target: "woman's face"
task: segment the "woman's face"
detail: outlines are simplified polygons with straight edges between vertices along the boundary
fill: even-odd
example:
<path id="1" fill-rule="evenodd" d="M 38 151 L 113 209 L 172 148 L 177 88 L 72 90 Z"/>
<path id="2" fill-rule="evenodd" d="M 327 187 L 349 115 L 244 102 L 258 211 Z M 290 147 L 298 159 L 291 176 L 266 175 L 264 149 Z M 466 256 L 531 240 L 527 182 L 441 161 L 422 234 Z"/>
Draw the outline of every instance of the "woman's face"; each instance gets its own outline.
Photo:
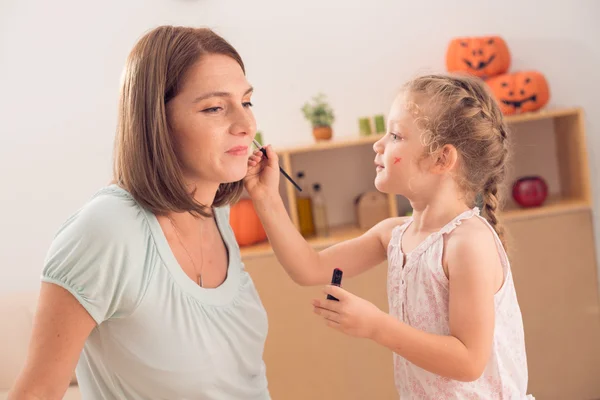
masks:
<path id="1" fill-rule="evenodd" d="M 256 124 L 251 108 L 252 88 L 249 84 L 239 64 L 233 59 L 225 55 L 209 54 L 202 56 L 201 60 L 191 67 L 186 76 L 179 92 L 167 105 L 167 116 L 170 132 L 174 140 L 175 150 L 185 178 L 191 184 L 199 182 L 220 184 L 238 181 L 246 176 L 249 148 L 256 132 Z"/>

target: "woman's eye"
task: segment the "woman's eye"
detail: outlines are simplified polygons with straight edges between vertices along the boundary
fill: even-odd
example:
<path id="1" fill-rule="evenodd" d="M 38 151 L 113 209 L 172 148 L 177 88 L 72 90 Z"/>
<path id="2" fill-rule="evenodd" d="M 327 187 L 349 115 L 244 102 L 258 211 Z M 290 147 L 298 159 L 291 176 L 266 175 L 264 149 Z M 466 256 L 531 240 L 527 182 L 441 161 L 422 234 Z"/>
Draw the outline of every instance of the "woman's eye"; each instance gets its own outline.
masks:
<path id="1" fill-rule="evenodd" d="M 249 108 L 253 106 L 254 105 L 250 102 L 244 102 L 243 105 L 244 107 Z"/>
<path id="2" fill-rule="evenodd" d="M 215 113 L 223 109 L 221 108 L 223 107 L 212 107 L 210 108 L 209 108 L 202 110 L 202 112 L 209 113 Z"/>

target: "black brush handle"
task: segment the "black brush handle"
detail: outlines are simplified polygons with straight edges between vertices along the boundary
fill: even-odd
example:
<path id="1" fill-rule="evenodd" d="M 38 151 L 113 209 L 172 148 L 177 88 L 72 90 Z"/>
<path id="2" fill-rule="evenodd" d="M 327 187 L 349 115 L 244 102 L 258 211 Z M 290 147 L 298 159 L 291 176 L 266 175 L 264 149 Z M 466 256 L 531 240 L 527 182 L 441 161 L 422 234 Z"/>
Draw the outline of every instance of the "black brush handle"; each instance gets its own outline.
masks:
<path id="1" fill-rule="evenodd" d="M 302 191 L 302 189 L 279 165 L 279 169 L 282 174 L 296 187 L 298 191 Z M 255 144 L 260 150 L 264 156 L 264 157 L 268 159 L 266 152 L 266 151 L 267 150 L 262 147 L 258 146 L 258 144 L 256 141 Z"/>

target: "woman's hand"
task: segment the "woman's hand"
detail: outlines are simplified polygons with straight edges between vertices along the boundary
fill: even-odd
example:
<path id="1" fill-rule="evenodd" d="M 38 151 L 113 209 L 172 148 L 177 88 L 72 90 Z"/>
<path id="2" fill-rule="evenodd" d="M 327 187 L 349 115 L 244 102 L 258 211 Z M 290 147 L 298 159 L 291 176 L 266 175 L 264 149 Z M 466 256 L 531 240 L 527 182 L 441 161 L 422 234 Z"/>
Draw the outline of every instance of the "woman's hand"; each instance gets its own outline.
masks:
<path id="1" fill-rule="evenodd" d="M 381 320 L 386 314 L 371 303 L 357 296 L 356 296 L 337 286 L 327 285 L 324 290 L 325 294 L 329 294 L 340 300 L 323 300 L 317 299 L 313 300 L 314 312 L 327 320 L 327 325 L 344 333 L 355 337 L 372 339 L 377 331 Z"/>
<path id="2" fill-rule="evenodd" d="M 263 153 L 259 150 L 255 151 L 249 158 L 248 163 L 248 171 L 244 181 L 245 187 L 252 200 L 260 200 L 270 196 L 279 196 L 279 183 L 280 175 L 279 170 L 278 157 L 270 145 L 265 147 L 267 158 L 264 157 Z"/>

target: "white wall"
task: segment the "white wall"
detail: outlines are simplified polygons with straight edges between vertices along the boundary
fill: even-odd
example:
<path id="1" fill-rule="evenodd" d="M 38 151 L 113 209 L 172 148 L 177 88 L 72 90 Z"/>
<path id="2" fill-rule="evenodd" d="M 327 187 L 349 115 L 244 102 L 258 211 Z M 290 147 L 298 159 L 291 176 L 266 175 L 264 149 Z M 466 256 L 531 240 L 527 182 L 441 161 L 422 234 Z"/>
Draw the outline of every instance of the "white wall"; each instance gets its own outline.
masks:
<path id="1" fill-rule="evenodd" d="M 299 111 L 302 103 L 319 91 L 327 93 L 336 112 L 335 135 L 355 135 L 358 116 L 385 113 L 399 85 L 418 72 L 444 70 L 444 54 L 449 38 L 459 35 L 501 34 L 507 41 L 513 56 L 512 69 L 540 69 L 550 81 L 553 105 L 579 105 L 585 108 L 597 211 L 600 210 L 600 198 L 597 169 L 600 151 L 600 48 L 599 1 L 545 1 L 543 5 L 524 1 L 462 1 L 460 7 L 443 0 L 424 2 L 333 0 L 327 1 L 307 0 L 291 3 L 279 1 L 159 0 L 107 0 L 99 2 L 68 0 L 1 0 L 0 5 L 0 205 L 0 292 L 37 288 L 39 273 L 48 245 L 61 222 L 87 200 L 94 191 L 109 180 L 119 78 L 126 55 L 138 37 L 148 29 L 163 23 L 210 26 L 230 40 L 244 56 L 250 81 L 256 88 L 255 113 L 266 140 L 278 147 L 312 141 L 310 128 Z"/>

